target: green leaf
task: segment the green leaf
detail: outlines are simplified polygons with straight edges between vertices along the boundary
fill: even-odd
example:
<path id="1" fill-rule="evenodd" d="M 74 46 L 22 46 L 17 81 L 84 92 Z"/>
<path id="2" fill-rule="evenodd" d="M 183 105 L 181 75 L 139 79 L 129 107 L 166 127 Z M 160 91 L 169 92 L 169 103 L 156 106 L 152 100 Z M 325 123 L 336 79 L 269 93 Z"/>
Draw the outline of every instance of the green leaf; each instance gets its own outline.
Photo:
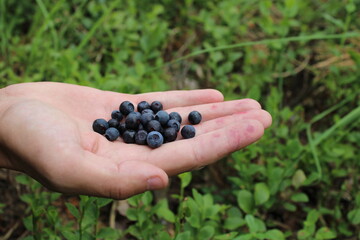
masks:
<path id="1" fill-rule="evenodd" d="M 34 236 L 26 236 L 26 237 L 21 240 L 35 240 Z"/>
<path id="2" fill-rule="evenodd" d="M 136 221 L 138 218 L 137 210 L 133 208 L 128 208 L 126 212 L 126 216 L 129 220 L 134 221 Z"/>
<path id="3" fill-rule="evenodd" d="M 128 199 L 127 198 L 127 202 L 130 203 L 128 204 L 134 207 L 138 206 L 140 202 L 140 200 L 142 196 L 143 195 L 139 194 L 134 196 L 133 196 Z"/>
<path id="4" fill-rule="evenodd" d="M 22 174 L 18 175 L 15 178 L 16 181 L 21 184 L 25 185 L 29 185 L 31 182 L 32 181 L 30 177 L 26 175 Z"/>
<path id="5" fill-rule="evenodd" d="M 172 240 L 172 238 L 167 232 L 163 231 L 161 231 L 157 237 L 156 239 L 167 240 Z"/>
<path id="6" fill-rule="evenodd" d="M 244 219 L 240 218 L 232 217 L 230 217 L 226 219 L 223 226 L 224 228 L 230 230 L 234 230 L 242 226 L 246 223 Z"/>
<path id="7" fill-rule="evenodd" d="M 97 239 L 110 239 L 108 238 L 114 239 L 118 239 L 120 236 L 119 230 L 114 229 L 109 227 L 105 227 L 100 229 L 96 236 Z"/>
<path id="8" fill-rule="evenodd" d="M 191 235 L 190 231 L 185 231 L 187 232 L 183 232 L 179 234 L 178 234 L 174 240 L 187 240 L 191 239 Z"/>
<path id="9" fill-rule="evenodd" d="M 186 218 L 186 219 L 191 226 L 195 228 L 200 228 L 201 226 L 201 218 L 200 213 L 199 213 L 196 211 L 192 211 L 191 214 L 191 216 Z"/>
<path id="10" fill-rule="evenodd" d="M 297 232 L 297 238 L 300 240 L 304 240 L 309 238 L 309 237 L 313 234 L 305 229 L 303 230 L 301 230 Z"/>
<path id="11" fill-rule="evenodd" d="M 254 240 L 254 238 L 253 234 L 249 233 L 251 234 L 244 234 L 239 236 L 232 240 Z"/>
<path id="12" fill-rule="evenodd" d="M 167 221 L 173 223 L 175 222 L 175 214 L 169 209 L 167 200 L 165 199 L 163 199 L 159 201 L 157 205 L 158 205 L 158 209 L 156 211 L 156 215 L 161 218 L 163 218 Z"/>
<path id="13" fill-rule="evenodd" d="M 270 192 L 266 184 L 264 183 L 258 183 L 256 184 L 255 185 L 255 194 L 254 192 L 255 201 L 256 205 L 261 205 L 268 201 L 268 200 L 270 196 Z"/>
<path id="14" fill-rule="evenodd" d="M 254 206 L 254 201 L 252 193 L 246 190 L 240 190 L 237 195 L 237 201 L 240 208 L 246 213 L 252 213 Z"/>
<path id="15" fill-rule="evenodd" d="M 330 229 L 326 227 L 323 227 L 321 228 L 316 232 L 315 239 L 319 240 L 328 239 L 334 239 L 338 236 L 337 235 L 335 232 Z"/>
<path id="16" fill-rule="evenodd" d="M 143 203 L 145 206 L 149 206 L 151 203 L 153 199 L 153 196 L 151 191 L 148 191 L 146 192 L 141 195 L 141 199 Z"/>
<path id="17" fill-rule="evenodd" d="M 187 187 L 190 183 L 192 178 L 192 173 L 190 172 L 184 172 L 186 173 L 179 174 L 178 177 L 180 178 L 181 182 L 181 188 L 183 189 Z"/>
<path id="18" fill-rule="evenodd" d="M 233 230 L 237 228 L 246 224 L 246 223 L 241 212 L 238 208 L 234 207 L 231 207 L 231 208 L 227 210 L 227 216 L 228 216 L 225 220 L 223 228 L 230 230 Z"/>
<path id="19" fill-rule="evenodd" d="M 320 216 L 319 212 L 316 210 L 311 210 L 308 214 L 306 220 L 306 222 L 310 224 L 314 224 L 316 223 Z"/>
<path id="20" fill-rule="evenodd" d="M 354 13 L 352 12 L 356 11 L 356 5 L 352 2 L 351 2 L 347 4 L 346 5 L 345 7 L 347 12 L 350 13 Z"/>
<path id="21" fill-rule="evenodd" d="M 273 230 L 270 230 L 265 233 L 266 239 L 271 240 L 285 240 L 285 236 L 284 236 L 283 232 L 280 232 L 282 231 L 275 229 L 271 229 Z"/>
<path id="22" fill-rule="evenodd" d="M 302 193 L 296 193 L 291 196 L 291 200 L 295 202 L 308 202 L 309 200 L 308 196 L 306 194 Z"/>
<path id="23" fill-rule="evenodd" d="M 254 216 L 249 214 L 245 216 L 245 220 L 248 226 L 251 233 L 262 232 L 266 231 L 266 227 L 263 221 L 254 217 Z"/>
<path id="24" fill-rule="evenodd" d="M 204 202 L 203 197 L 194 187 L 192 190 L 192 194 L 195 201 L 198 206 L 202 208 L 204 207 Z"/>
<path id="25" fill-rule="evenodd" d="M 105 206 L 112 202 L 113 202 L 113 200 L 108 198 L 98 198 L 96 199 L 98 207 L 100 208 Z"/>
<path id="26" fill-rule="evenodd" d="M 61 232 L 62 234 L 65 238 L 65 239 L 70 240 L 79 240 L 79 232 L 73 232 L 69 230 L 64 230 Z"/>
<path id="27" fill-rule="evenodd" d="M 284 208 L 289 211 L 292 212 L 296 211 L 297 208 L 296 205 L 295 205 L 287 202 L 283 204 Z"/>
<path id="28" fill-rule="evenodd" d="M 199 239 L 205 240 L 209 239 L 215 234 L 215 230 L 213 226 L 208 225 L 203 227 L 202 227 L 199 232 L 198 237 L 199 235 Z"/>
<path id="29" fill-rule="evenodd" d="M 234 238 L 239 234 L 236 232 L 231 232 L 224 234 L 215 236 L 214 239 L 215 240 L 234 240 Z"/>
<path id="30" fill-rule="evenodd" d="M 65 202 L 65 204 L 67 208 L 73 216 L 77 219 L 81 218 L 80 217 L 80 213 L 78 209 L 79 208 L 77 208 L 72 204 L 67 202 L 66 204 Z"/>
<path id="31" fill-rule="evenodd" d="M 299 188 L 305 181 L 306 180 L 306 176 L 303 170 L 299 169 L 295 172 L 295 173 L 292 178 L 292 184 L 295 188 Z"/>
<path id="32" fill-rule="evenodd" d="M 347 217 L 352 224 L 356 225 L 360 224 L 360 209 L 355 209 L 351 211 L 350 211 L 347 216 Z"/>
<path id="33" fill-rule="evenodd" d="M 26 217 L 23 219 L 23 221 L 24 225 L 27 230 L 32 231 L 33 229 L 33 216 L 31 215 Z"/>
<path id="34" fill-rule="evenodd" d="M 20 199 L 26 203 L 30 204 L 28 205 L 34 205 L 32 204 L 34 200 L 34 196 L 31 194 L 22 194 L 21 196 L 20 194 Z"/>

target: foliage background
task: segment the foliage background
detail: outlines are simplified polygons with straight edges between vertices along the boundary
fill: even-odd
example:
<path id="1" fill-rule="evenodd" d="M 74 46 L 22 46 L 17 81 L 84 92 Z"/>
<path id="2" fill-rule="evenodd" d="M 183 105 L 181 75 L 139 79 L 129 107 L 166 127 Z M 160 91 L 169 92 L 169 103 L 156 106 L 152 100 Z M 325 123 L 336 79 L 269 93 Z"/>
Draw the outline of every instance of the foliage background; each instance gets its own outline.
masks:
<path id="1" fill-rule="evenodd" d="M 227 100 L 249 97 L 258 100 L 273 117 L 273 124 L 258 143 L 230 155 L 216 164 L 199 171 L 172 178 L 168 190 L 139 195 L 126 201 L 113 201 L 83 196 L 71 197 L 49 192 L 33 180 L 23 175 L 1 170 L 0 185 L 0 235 L 5 239 L 210 239 L 360 239 L 359 143 L 360 37 L 358 30 L 360 26 L 360 0 L 215 0 L 211 1 L 195 0 L 176 1 L 166 0 L 91 0 L 32 0 L 26 1 L 0 0 L 0 86 L 24 82 L 43 81 L 67 82 L 107 90 L 131 93 L 177 89 L 215 88 L 223 92 Z"/>

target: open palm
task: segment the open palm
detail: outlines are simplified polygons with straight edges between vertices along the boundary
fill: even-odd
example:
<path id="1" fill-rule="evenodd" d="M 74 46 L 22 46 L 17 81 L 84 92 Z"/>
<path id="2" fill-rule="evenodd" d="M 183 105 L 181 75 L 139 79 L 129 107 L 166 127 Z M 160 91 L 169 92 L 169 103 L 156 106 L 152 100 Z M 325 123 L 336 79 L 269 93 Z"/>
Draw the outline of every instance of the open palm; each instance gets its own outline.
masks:
<path id="1" fill-rule="evenodd" d="M 13 85 L 0 90 L 0 166 L 24 172 L 36 179 L 51 189 L 66 193 L 83 194 L 121 199 L 149 190 L 161 189 L 167 186 L 169 176 L 201 167 L 210 164 L 228 154 L 244 147 L 256 141 L 263 135 L 264 129 L 271 125 L 271 116 L 255 101 L 250 99 L 223 101 L 223 95 L 215 90 L 202 90 L 157 92 L 134 95 L 103 91 L 87 87 L 60 83 L 27 83 Z M 204 120 L 196 127 L 197 135 L 191 139 L 182 139 L 162 145 L 159 149 L 152 149 L 146 146 L 125 143 L 120 139 L 111 143 L 104 137 L 92 131 L 92 122 L 98 118 L 109 119 L 112 111 L 118 108 L 121 102 L 127 100 L 135 105 L 144 100 L 150 102 L 157 100 L 163 103 L 165 112 L 177 111 L 183 118 L 183 124 L 187 123 L 187 114 L 195 109 L 202 114 Z"/>

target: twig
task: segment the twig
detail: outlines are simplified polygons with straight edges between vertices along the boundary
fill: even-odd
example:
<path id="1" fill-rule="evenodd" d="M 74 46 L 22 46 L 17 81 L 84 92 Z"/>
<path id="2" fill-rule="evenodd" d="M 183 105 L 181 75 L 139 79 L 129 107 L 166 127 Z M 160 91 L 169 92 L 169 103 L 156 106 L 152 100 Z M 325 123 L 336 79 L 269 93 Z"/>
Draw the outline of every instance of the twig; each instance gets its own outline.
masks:
<path id="1" fill-rule="evenodd" d="M 289 71 L 281 73 L 273 73 L 272 76 L 274 78 L 285 78 L 290 76 L 295 75 L 302 71 L 303 70 L 307 67 L 310 60 L 310 56 L 307 56 L 303 62 L 297 67 L 292 71 Z"/>
<path id="2" fill-rule="evenodd" d="M 334 56 L 329 58 L 314 65 L 311 67 L 318 69 L 325 68 L 336 63 L 342 61 L 351 59 L 349 54 L 344 54 L 340 56 Z"/>
<path id="3" fill-rule="evenodd" d="M 6 234 L 1 237 L 0 236 L 0 240 L 6 240 L 10 238 L 13 232 L 17 229 L 20 224 L 21 220 L 18 220 L 7 232 Z"/>

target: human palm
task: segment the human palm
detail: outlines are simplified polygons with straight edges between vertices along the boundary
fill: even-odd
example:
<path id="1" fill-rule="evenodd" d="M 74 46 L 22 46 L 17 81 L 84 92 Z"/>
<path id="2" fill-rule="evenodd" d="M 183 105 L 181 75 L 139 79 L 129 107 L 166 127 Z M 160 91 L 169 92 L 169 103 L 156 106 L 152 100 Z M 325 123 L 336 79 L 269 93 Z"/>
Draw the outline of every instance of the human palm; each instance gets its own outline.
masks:
<path id="1" fill-rule="evenodd" d="M 250 99 L 223 101 L 223 95 L 215 90 L 202 90 L 157 92 L 134 95 L 103 91 L 92 88 L 62 83 L 27 83 L 13 85 L 0 90 L 0 166 L 24 172 L 36 179 L 51 189 L 66 193 L 83 194 L 121 199 L 146 191 L 164 188 L 168 182 L 168 177 L 183 172 L 193 170 L 212 163 L 226 155 L 253 143 L 263 135 L 264 129 L 271 125 L 271 116 L 255 101 Z M 111 142 L 92 130 L 92 122 L 98 118 L 109 119 L 112 111 L 118 108 L 121 102 L 127 100 L 135 105 L 144 100 L 150 102 L 157 100 L 162 102 L 167 112 L 179 111 L 185 125 L 187 121 L 187 114 L 193 110 L 199 111 L 203 117 L 202 122 L 196 126 L 196 137 L 191 139 L 180 139 L 174 142 L 167 143 L 156 149 L 145 146 L 124 143 L 121 139 Z"/>

